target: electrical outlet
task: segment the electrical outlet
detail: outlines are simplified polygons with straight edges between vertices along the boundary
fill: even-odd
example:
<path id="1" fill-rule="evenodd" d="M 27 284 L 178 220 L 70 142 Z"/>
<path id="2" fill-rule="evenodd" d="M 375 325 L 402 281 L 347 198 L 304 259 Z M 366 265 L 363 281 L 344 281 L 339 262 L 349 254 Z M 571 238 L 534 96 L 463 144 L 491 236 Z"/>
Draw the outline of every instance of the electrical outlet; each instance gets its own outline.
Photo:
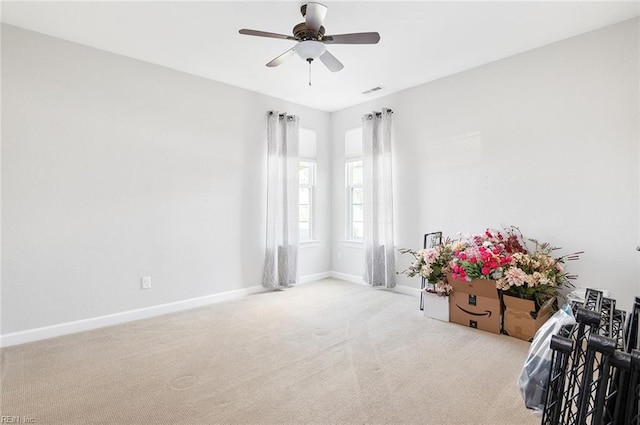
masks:
<path id="1" fill-rule="evenodd" d="M 151 277 L 149 276 L 144 276 L 146 277 L 142 277 L 141 281 L 142 285 L 142 289 L 150 289 L 151 287 Z"/>

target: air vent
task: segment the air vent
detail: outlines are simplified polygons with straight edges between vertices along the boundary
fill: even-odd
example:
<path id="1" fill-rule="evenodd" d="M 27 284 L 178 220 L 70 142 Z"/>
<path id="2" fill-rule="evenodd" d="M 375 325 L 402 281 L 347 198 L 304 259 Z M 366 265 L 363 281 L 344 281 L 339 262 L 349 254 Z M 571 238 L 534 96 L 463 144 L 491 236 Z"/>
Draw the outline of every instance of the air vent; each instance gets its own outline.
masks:
<path id="1" fill-rule="evenodd" d="M 372 88 L 361 93 L 364 94 L 368 94 L 373 92 L 378 91 L 382 89 L 382 88 L 378 86 L 373 88 Z"/>

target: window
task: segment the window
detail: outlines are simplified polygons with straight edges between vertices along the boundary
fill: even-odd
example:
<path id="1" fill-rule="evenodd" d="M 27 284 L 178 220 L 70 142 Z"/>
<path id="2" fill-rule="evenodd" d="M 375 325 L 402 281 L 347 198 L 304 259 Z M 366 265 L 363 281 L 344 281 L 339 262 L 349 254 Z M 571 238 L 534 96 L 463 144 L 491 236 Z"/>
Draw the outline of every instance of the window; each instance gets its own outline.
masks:
<path id="1" fill-rule="evenodd" d="M 346 166 L 347 200 L 347 240 L 362 241 L 364 232 L 363 213 L 363 164 L 362 159 L 355 159 L 347 161 Z"/>
<path id="2" fill-rule="evenodd" d="M 299 238 L 300 242 L 313 240 L 313 205 L 315 178 L 315 160 L 299 160 Z"/>
<path id="3" fill-rule="evenodd" d="M 316 178 L 316 142 L 317 138 L 316 131 L 312 129 L 300 128 L 299 137 L 299 220 L 299 242 L 309 242 L 315 240 L 314 218 L 314 205 Z"/>
<path id="4" fill-rule="evenodd" d="M 345 234 L 346 240 L 361 243 L 363 240 L 364 227 L 363 218 L 363 170 L 362 127 L 360 126 L 345 131 L 345 143 L 344 150 L 346 161 L 345 172 L 346 194 L 346 213 Z"/>

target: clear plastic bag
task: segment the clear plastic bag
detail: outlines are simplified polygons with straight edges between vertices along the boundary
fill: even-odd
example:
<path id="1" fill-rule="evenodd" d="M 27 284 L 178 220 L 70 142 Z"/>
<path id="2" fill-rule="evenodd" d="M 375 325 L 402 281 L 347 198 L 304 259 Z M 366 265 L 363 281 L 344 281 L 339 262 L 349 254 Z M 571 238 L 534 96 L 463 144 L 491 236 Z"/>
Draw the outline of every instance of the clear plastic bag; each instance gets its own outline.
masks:
<path id="1" fill-rule="evenodd" d="M 559 332 L 562 327 L 566 325 L 572 325 L 576 323 L 570 305 L 566 304 L 546 321 L 536 333 L 534 337 L 518 381 L 520 391 L 522 395 L 526 407 L 534 410 L 534 413 L 541 415 L 544 408 L 549 375 L 551 368 L 551 361 L 552 351 L 550 347 L 551 337 Z"/>

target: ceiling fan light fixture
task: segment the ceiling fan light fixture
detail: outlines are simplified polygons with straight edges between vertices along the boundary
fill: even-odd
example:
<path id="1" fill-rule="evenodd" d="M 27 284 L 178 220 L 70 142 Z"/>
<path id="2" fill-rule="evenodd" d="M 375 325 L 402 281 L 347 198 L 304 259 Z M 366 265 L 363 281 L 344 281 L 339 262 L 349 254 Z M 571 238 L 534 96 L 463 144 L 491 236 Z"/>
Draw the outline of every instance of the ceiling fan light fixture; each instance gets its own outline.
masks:
<path id="1" fill-rule="evenodd" d="M 298 43 L 294 48 L 296 52 L 302 59 L 307 60 L 314 60 L 320 57 L 326 50 L 326 46 L 322 43 L 317 41 L 311 40 L 306 40 Z"/>
<path id="2" fill-rule="evenodd" d="M 240 29 L 239 33 L 245 35 L 297 41 L 297 44 L 265 65 L 270 68 L 278 66 L 295 53 L 309 64 L 309 72 L 311 72 L 311 63 L 318 58 L 329 71 L 334 72 L 342 70 L 345 66 L 327 50 L 325 44 L 347 44 L 351 45 L 362 44 L 375 44 L 379 42 L 381 36 L 376 32 L 368 32 L 326 35 L 323 24 L 327 13 L 327 7 L 320 3 L 310 1 L 301 7 L 301 13 L 305 20 L 292 28 L 293 36 L 283 34 L 247 29 Z"/>

